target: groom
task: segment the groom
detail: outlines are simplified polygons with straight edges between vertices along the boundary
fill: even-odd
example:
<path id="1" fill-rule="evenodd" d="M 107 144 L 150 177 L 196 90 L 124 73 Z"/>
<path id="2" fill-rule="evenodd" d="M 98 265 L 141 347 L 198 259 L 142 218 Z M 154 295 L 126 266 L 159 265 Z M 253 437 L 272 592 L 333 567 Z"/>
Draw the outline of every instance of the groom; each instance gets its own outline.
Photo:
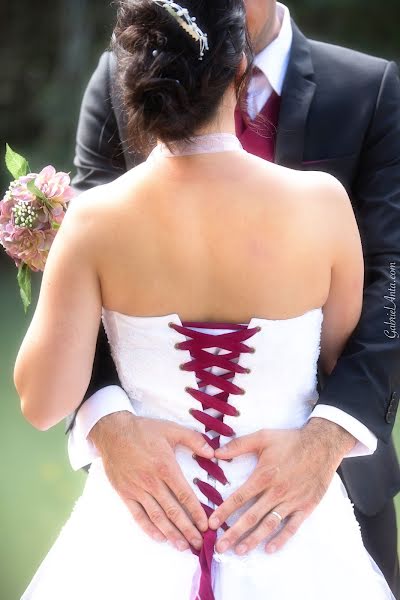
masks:
<path id="1" fill-rule="evenodd" d="M 271 456 L 277 457 L 272 467 L 276 473 L 270 480 L 271 510 L 288 496 L 296 498 L 297 516 L 315 508 L 341 459 L 350 456 L 342 462 L 341 475 L 353 501 L 365 544 L 385 575 L 395 594 L 400 592 L 397 553 L 397 534 L 393 497 L 400 489 L 400 473 L 390 438 L 400 396 L 400 324 L 395 323 L 400 257 L 400 85 L 395 64 L 345 49 L 306 39 L 291 20 L 288 9 L 274 0 L 246 0 L 248 24 L 256 55 L 248 92 L 247 113 L 236 110 L 237 134 L 248 151 L 291 168 L 326 171 L 338 177 L 349 192 L 362 236 L 366 268 L 363 312 L 359 323 L 330 377 L 325 381 L 319 378 L 320 399 L 309 422 L 303 429 L 301 443 L 291 446 L 291 455 L 296 460 L 279 462 L 280 447 L 287 447 L 290 432 L 280 432 L 271 437 Z M 94 456 L 101 455 L 110 480 L 144 529 L 150 531 L 161 517 L 169 521 L 172 538 L 176 519 L 159 498 L 159 516 L 146 514 L 138 500 L 140 489 L 153 480 L 162 480 L 168 487 L 168 473 L 158 468 L 165 465 L 157 454 L 161 442 L 171 449 L 183 440 L 176 438 L 168 425 L 161 423 L 152 431 L 139 426 L 125 392 L 121 388 L 102 329 L 99 338 L 92 380 L 84 401 L 70 424 L 69 448 L 72 465 L 77 469 L 90 463 Z M 75 163 L 78 170 L 73 186 L 80 191 L 111 181 L 142 160 L 126 140 L 126 126 L 116 87 L 114 56 L 105 52 L 86 90 L 79 121 Z M 302 516 L 283 533 L 283 541 L 294 535 Z M 299 493 L 306 474 L 309 495 L 306 501 Z M 140 445 L 142 438 L 153 451 L 146 459 Z M 197 440 L 188 433 L 185 442 L 197 451 Z M 235 454 L 250 451 L 238 438 Z M 181 504 L 188 505 L 190 500 L 182 495 Z M 258 119 L 258 125 L 255 129 L 250 123 Z"/>

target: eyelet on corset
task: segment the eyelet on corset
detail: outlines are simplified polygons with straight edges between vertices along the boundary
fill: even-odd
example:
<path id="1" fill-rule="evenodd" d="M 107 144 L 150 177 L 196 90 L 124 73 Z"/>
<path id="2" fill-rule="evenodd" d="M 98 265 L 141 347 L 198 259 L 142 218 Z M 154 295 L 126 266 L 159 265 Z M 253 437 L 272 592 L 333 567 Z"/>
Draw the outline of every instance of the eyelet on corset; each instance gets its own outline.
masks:
<path id="1" fill-rule="evenodd" d="M 190 413 L 193 417 L 193 413 L 194 409 L 193 408 L 189 408 L 191 409 L 188 409 L 189 415 Z"/>
<path id="2" fill-rule="evenodd" d="M 185 392 L 188 392 L 192 389 L 188 386 L 186 386 L 184 389 Z"/>
<path id="3" fill-rule="evenodd" d="M 240 388 L 240 394 L 243 395 L 246 393 L 246 390 L 242 388 Z"/>
<path id="4" fill-rule="evenodd" d="M 262 330 L 262 327 L 261 326 L 257 326 L 256 329 L 258 332 Z"/>
<path id="5" fill-rule="evenodd" d="M 193 481 L 194 484 L 197 485 L 198 485 L 199 479 L 198 478 L 194 478 Z"/>
<path id="6" fill-rule="evenodd" d="M 171 322 L 169 322 L 168 325 L 168 327 L 173 328 L 175 325 L 175 323 Z"/>
<path id="7" fill-rule="evenodd" d="M 179 367 L 181 370 L 186 370 L 184 369 L 185 365 L 185 364 L 180 364 Z"/>
<path id="8" fill-rule="evenodd" d="M 181 349 L 180 346 L 180 342 L 178 342 L 174 344 L 174 347 L 179 350 Z"/>
<path id="9" fill-rule="evenodd" d="M 233 416 L 238 417 L 239 417 L 241 413 L 240 412 L 239 410 L 236 410 L 236 414 Z"/>
<path id="10" fill-rule="evenodd" d="M 255 353 L 256 351 L 255 347 L 249 347 L 249 350 L 247 350 L 251 353 Z"/>
<path id="11" fill-rule="evenodd" d="M 249 374 L 250 372 L 251 374 L 251 368 L 245 368 L 245 373 Z"/>

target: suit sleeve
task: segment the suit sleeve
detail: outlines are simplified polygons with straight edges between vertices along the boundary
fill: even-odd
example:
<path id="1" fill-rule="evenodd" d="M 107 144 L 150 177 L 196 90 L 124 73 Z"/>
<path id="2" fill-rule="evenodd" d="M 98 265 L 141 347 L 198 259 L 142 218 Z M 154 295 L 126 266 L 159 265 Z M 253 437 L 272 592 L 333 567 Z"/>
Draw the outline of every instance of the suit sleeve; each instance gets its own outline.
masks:
<path id="1" fill-rule="evenodd" d="M 394 63 L 388 63 L 382 79 L 374 113 L 364 141 L 357 178 L 353 191 L 354 208 L 362 239 L 365 264 L 365 283 L 362 315 L 335 368 L 322 387 L 319 398 L 319 404 L 339 408 L 362 423 L 381 440 L 388 442 L 393 428 L 400 394 L 400 325 L 399 321 L 400 259 L 400 82 L 397 68 Z"/>
<path id="2" fill-rule="evenodd" d="M 112 104 L 112 98 L 110 81 L 111 61 L 112 55 L 107 51 L 101 57 L 98 65 L 89 82 L 83 98 L 77 131 L 76 148 L 74 163 L 78 171 L 72 183 L 75 190 L 82 192 L 95 186 L 107 183 L 115 179 L 125 172 L 126 167 L 114 110 Z M 111 356 L 107 338 L 103 326 L 101 324 L 97 344 L 92 375 L 89 387 L 80 406 L 97 391 L 105 387 L 120 384 L 116 369 Z M 66 420 L 66 433 L 72 429 L 79 407 L 77 411 Z"/>

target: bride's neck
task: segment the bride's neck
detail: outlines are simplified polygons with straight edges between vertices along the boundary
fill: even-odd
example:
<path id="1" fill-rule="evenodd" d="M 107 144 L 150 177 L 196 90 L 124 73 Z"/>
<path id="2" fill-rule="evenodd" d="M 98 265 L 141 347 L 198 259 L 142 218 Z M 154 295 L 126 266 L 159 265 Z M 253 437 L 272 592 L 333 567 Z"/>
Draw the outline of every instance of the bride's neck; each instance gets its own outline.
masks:
<path id="1" fill-rule="evenodd" d="M 235 135 L 235 111 L 237 100 L 234 87 L 226 92 L 222 100 L 216 116 L 213 120 L 203 127 L 196 130 L 195 135 L 205 135 L 223 133 L 230 133 Z"/>
<path id="2" fill-rule="evenodd" d="M 213 120 L 208 123 L 194 132 L 194 136 L 217 135 L 223 133 L 228 133 L 236 135 L 235 118 L 235 110 L 237 102 L 236 94 L 232 85 L 232 89 L 226 92 L 222 100 L 217 113 Z M 161 140 L 157 140 L 157 144 L 161 144 Z"/>

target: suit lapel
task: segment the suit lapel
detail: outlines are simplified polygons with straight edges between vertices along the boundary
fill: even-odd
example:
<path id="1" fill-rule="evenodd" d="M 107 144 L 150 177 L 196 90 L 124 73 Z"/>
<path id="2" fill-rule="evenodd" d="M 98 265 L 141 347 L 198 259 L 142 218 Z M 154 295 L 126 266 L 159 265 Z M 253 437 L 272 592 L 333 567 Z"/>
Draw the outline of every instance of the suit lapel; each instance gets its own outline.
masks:
<path id="1" fill-rule="evenodd" d="M 305 131 L 308 114 L 316 89 L 316 85 L 312 78 L 314 72 L 309 44 L 307 40 L 293 22 L 293 39 L 290 59 L 282 93 L 275 153 L 275 162 L 293 168 L 300 168 L 304 153 Z"/>

